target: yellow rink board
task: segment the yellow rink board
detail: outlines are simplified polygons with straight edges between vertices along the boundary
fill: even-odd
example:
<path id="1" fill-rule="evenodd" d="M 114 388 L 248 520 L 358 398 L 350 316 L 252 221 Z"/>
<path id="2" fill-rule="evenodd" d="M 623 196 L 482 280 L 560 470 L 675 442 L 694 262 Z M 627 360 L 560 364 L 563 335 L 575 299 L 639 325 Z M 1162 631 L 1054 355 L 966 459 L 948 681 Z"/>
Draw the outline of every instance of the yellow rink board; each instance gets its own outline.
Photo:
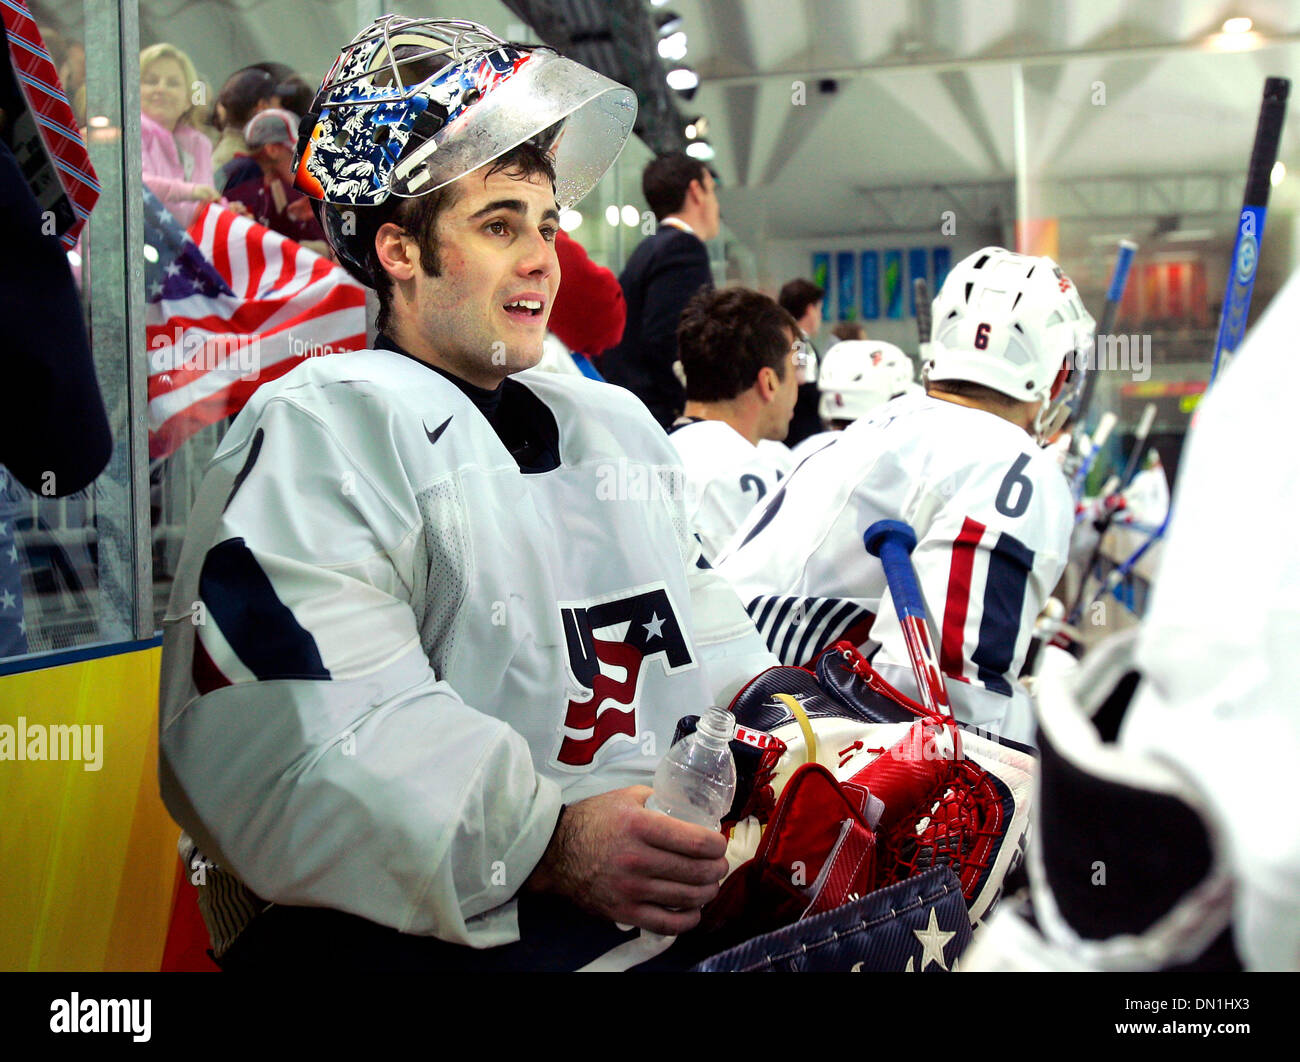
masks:
<path id="1" fill-rule="evenodd" d="M 86 725 L 102 727 L 99 770 L 87 770 L 86 748 L 81 749 L 82 762 L 0 758 L 0 970 L 153 971 L 159 968 L 170 910 L 179 831 L 162 806 L 157 783 L 157 694 L 161 649 L 155 647 L 0 678 L 0 727 L 14 727 L 10 751 L 3 747 L 6 731 L 0 728 L 0 755 L 13 756 L 21 717 L 30 740 L 34 727 Z"/>

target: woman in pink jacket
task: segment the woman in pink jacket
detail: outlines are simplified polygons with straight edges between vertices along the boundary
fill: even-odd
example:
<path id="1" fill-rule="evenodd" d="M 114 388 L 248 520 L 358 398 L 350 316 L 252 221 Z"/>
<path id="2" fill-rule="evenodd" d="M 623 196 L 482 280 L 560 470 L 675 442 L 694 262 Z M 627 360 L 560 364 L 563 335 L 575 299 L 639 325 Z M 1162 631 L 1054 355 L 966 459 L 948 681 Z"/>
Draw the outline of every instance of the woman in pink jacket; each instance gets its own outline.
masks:
<path id="1" fill-rule="evenodd" d="M 159 43 L 144 49 L 140 55 L 142 152 L 144 181 L 148 188 L 165 203 L 183 226 L 187 226 L 199 204 L 220 199 L 220 194 L 214 186 L 211 141 L 190 122 L 196 107 L 194 97 L 198 82 L 195 66 L 185 53 L 171 44 Z"/>

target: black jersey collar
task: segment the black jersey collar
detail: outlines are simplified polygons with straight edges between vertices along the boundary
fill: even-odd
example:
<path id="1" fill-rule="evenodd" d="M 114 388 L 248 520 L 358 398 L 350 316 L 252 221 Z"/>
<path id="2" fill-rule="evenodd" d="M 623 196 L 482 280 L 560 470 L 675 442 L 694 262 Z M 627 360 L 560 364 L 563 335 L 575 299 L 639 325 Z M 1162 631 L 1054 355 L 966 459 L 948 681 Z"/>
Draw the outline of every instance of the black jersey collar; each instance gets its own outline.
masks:
<path id="1" fill-rule="evenodd" d="M 375 348 L 391 351 L 404 356 L 443 376 L 458 387 L 475 405 L 490 422 L 494 422 L 502 398 L 504 380 L 493 389 L 485 389 L 472 384 L 455 375 L 412 355 L 387 335 L 380 333 L 375 340 Z"/>

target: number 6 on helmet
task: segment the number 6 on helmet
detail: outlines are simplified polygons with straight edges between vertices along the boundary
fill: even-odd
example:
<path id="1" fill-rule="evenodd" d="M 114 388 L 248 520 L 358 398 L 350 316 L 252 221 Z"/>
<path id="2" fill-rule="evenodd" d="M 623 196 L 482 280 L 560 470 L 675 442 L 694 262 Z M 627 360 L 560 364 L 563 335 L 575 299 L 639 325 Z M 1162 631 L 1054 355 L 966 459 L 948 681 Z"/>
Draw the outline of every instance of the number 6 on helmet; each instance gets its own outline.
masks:
<path id="1" fill-rule="evenodd" d="M 1096 323 L 1084 306 L 1074 285 L 1051 258 L 1024 255 L 988 246 L 958 263 L 948 275 L 933 305 L 932 337 L 922 373 L 927 383 L 956 379 L 977 383 L 1018 400 L 1042 403 L 1033 428 L 1041 444 L 1059 428 L 1080 392 L 1092 351 Z"/>

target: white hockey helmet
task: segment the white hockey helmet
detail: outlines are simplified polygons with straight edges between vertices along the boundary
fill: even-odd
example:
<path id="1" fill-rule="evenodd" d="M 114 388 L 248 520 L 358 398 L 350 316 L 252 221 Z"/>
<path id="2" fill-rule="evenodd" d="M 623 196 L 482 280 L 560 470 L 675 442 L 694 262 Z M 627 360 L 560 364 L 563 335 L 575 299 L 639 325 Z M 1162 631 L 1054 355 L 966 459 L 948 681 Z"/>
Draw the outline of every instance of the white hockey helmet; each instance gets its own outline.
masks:
<path id="1" fill-rule="evenodd" d="M 820 395 L 819 414 L 824 421 L 856 420 L 899 394 L 919 389 L 915 383 L 913 363 L 906 353 L 893 344 L 871 340 L 844 340 L 833 345 L 825 355 L 818 380 Z"/>
<path id="2" fill-rule="evenodd" d="M 1034 427 L 1040 441 L 1049 437 L 1064 420 L 1081 387 L 1094 338 L 1095 322 L 1082 303 L 1075 286 L 1050 257 L 1027 256 L 996 247 L 987 247 L 965 258 L 951 270 L 933 304 L 933 324 L 929 355 L 922 369 L 925 382 L 970 381 L 1017 399 L 1043 403 Z"/>

